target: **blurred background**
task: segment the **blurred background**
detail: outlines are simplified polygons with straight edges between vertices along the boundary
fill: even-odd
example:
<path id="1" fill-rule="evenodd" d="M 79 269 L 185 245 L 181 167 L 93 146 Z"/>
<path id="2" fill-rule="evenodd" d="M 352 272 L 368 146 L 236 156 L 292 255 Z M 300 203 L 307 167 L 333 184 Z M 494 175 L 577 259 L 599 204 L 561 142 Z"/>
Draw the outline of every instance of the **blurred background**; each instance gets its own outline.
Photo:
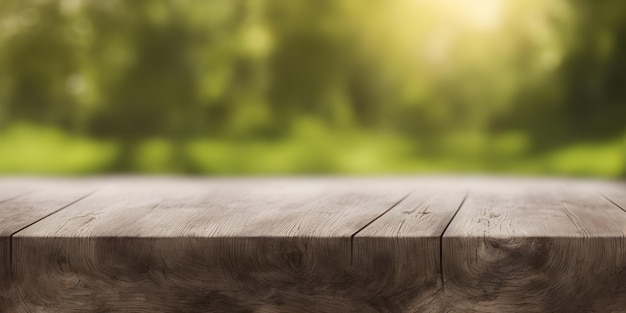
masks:
<path id="1" fill-rule="evenodd" d="M 132 0 L 0 0 L 0 174 L 93 174 L 123 172 L 227 175 L 284 174 L 335 174 L 498 173 L 533 175 L 588 176 L 613 178 L 626 177 L 626 1 L 550 0 L 366 0 Z"/>

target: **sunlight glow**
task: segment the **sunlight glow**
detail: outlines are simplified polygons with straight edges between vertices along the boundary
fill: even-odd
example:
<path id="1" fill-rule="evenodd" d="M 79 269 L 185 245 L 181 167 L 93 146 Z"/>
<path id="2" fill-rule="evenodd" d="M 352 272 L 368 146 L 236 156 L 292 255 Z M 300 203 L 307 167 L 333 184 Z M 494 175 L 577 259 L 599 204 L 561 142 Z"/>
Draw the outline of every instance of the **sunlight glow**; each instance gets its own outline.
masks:
<path id="1" fill-rule="evenodd" d="M 438 1 L 429 1 L 430 4 L 434 5 L 438 15 L 442 18 L 448 19 L 449 22 L 461 24 L 476 30 L 480 30 L 487 31 L 496 29 L 502 22 L 505 11 L 506 0 L 442 0 Z"/>
<path id="2" fill-rule="evenodd" d="M 475 0 L 471 1 L 461 1 L 464 5 L 460 7 L 467 13 L 467 18 L 470 24 L 482 29 L 492 29 L 500 26 L 504 11 L 503 0 Z"/>

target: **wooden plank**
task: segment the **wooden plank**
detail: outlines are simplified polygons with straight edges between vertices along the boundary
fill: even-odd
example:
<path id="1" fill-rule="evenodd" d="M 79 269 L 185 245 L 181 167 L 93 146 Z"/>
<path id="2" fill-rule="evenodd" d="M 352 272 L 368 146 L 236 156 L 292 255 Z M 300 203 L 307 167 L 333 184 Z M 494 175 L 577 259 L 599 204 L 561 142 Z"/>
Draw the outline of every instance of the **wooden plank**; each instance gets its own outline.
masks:
<path id="1" fill-rule="evenodd" d="M 0 203 L 5 202 L 17 197 L 22 196 L 26 194 L 32 190 L 26 186 L 22 184 L 15 185 L 10 183 L 6 181 L 0 181 Z"/>
<path id="2" fill-rule="evenodd" d="M 75 312 L 110 310 L 176 312 L 204 311 L 227 312 L 373 312 L 377 309 L 363 300 L 371 296 L 362 291 L 360 279 L 365 275 L 352 268 L 352 236 L 408 194 L 411 185 L 349 179 L 255 180 L 137 181 L 114 183 L 71 207 L 45 219 L 16 234 L 13 239 L 13 269 L 16 279 L 13 310 L 24 311 L 43 309 L 52 311 Z"/>
<path id="3" fill-rule="evenodd" d="M 88 187 L 74 184 L 68 186 L 59 181 L 30 179 L 26 180 L 0 180 L 0 305 L 0 309 L 9 299 L 7 290 L 10 282 L 11 246 L 11 236 L 18 231 L 44 217 L 86 196 L 91 191 Z"/>
<path id="4" fill-rule="evenodd" d="M 95 185 L 108 184 L 92 195 L 20 231 L 13 236 L 12 273 L 14 284 L 10 290 L 1 292 L 0 311 L 15 312 L 52 311 L 75 312 L 97 311 L 186 312 L 194 311 L 261 312 L 517 312 L 626 311 L 626 213 L 617 207 L 624 185 L 567 181 L 484 179 L 208 179 L 123 179 L 98 179 Z M 61 186 L 47 195 L 39 186 L 23 200 L 40 193 L 38 202 L 27 200 L 34 207 L 44 206 L 60 196 Z M 454 215 L 463 201 L 468 184 L 473 187 L 458 214 Z"/>
<path id="5" fill-rule="evenodd" d="M 516 181 L 512 182 L 492 181 L 476 187 L 469 195 L 466 201 L 445 233 L 442 242 L 444 289 L 439 305 L 442 312 L 621 312 L 626 310 L 626 213 L 615 206 L 587 186 L 571 182 Z"/>
<path id="6" fill-rule="evenodd" d="M 614 182 L 616 183 L 608 183 L 599 185 L 597 188 L 601 194 L 623 210 L 626 211 L 626 183 Z"/>
<path id="7" fill-rule="evenodd" d="M 12 180 L 0 180 L 0 292 L 2 288 L 8 284 L 10 270 L 9 269 L 11 250 L 10 241 L 10 237 L 16 229 L 9 224 L 13 223 L 13 215 L 20 212 L 16 212 L 13 210 L 7 210 L 5 205 L 2 203 L 9 202 L 13 199 L 23 196 L 30 192 L 31 190 L 27 184 L 15 182 Z"/>
<path id="8" fill-rule="evenodd" d="M 354 241 L 354 264 L 370 276 L 366 281 L 370 283 L 360 288 L 368 289 L 371 296 L 367 301 L 374 303 L 380 312 L 427 312 L 430 308 L 430 303 L 442 286 L 440 271 L 441 236 L 463 201 L 466 193 L 462 183 L 446 182 L 425 184 L 410 194 L 407 198 L 355 236 Z"/>
<path id="9" fill-rule="evenodd" d="M 1 183 L 2 195 L 11 194 L 0 202 L 0 236 L 4 237 L 9 236 L 30 224 L 59 209 L 60 209 L 86 196 L 97 188 L 95 185 L 87 183 L 69 183 L 58 180 L 33 180 L 27 184 L 19 183 L 12 185 L 5 182 Z M 4 188 L 10 190 L 6 194 Z"/>

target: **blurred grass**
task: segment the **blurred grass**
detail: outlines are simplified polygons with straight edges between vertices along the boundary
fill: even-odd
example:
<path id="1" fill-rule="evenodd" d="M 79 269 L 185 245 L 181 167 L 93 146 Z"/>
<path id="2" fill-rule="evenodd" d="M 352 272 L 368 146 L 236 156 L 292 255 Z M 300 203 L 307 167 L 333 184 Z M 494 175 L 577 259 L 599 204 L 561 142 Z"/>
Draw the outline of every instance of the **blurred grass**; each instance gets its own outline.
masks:
<path id="1" fill-rule="evenodd" d="M 582 0 L 524 1 L 500 0 L 412 0 L 382 1 L 320 0 L 261 1 L 257 0 L 209 1 L 170 0 L 166 1 L 0 0 L 0 174 L 33 174 L 162 173 L 230 175 L 480 173 L 614 177 L 626 178 L 626 58 L 626 1 L 615 0 L 594 3 Z"/>
<path id="2" fill-rule="evenodd" d="M 532 175 L 559 175 L 616 178 L 624 171 L 623 149 L 625 143 L 619 139 L 600 142 L 594 141 L 578 143 L 543 153 L 530 152 L 527 138 L 521 133 L 509 133 L 483 138 L 478 135 L 460 133 L 449 137 L 441 149 L 434 153 L 423 153 L 433 148 L 420 147 L 419 143 L 390 134 L 352 129 L 333 133 L 314 120 L 302 121 L 297 128 L 285 138 L 270 140 L 194 139 L 180 144 L 157 138 L 141 141 L 133 156 L 133 167 L 136 172 L 147 174 L 159 174 L 183 171 L 177 157 L 182 156 L 192 167 L 192 173 L 217 175 L 272 174 L 286 175 L 297 174 L 404 174 L 443 173 L 481 173 L 485 172 Z M 107 173 L 121 151 L 116 143 L 86 138 L 31 124 L 18 123 L 0 133 L 0 172 L 8 173 L 69 174 L 77 175 Z"/>
<path id="3" fill-rule="evenodd" d="M 56 129 L 26 124 L 18 123 L 0 133 L 0 172 L 9 173 L 71 174 L 85 174 L 103 172 L 110 164 L 117 152 L 114 144 L 68 134 Z"/>

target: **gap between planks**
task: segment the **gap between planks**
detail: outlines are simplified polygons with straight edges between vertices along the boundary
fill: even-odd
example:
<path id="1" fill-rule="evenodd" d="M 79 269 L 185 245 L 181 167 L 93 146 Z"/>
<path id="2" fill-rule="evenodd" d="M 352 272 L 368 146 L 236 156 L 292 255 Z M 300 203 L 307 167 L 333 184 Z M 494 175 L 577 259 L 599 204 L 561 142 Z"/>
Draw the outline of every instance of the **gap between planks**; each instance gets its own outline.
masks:
<path id="1" fill-rule="evenodd" d="M 377 220 L 379 219 L 394 208 L 401 203 L 408 197 L 413 193 L 411 192 L 407 194 L 398 201 L 392 205 L 387 209 L 379 215 L 366 224 L 355 232 L 355 233 L 351 235 L 350 242 L 350 263 L 351 267 L 353 265 L 354 251 L 354 240 L 355 236 Z"/>
<path id="2" fill-rule="evenodd" d="M 13 240 L 15 235 L 21 231 L 63 210 L 81 201 L 100 190 L 99 188 L 98 188 L 75 200 L 64 206 L 63 206 L 56 210 L 44 216 L 25 226 L 10 234 L 9 239 L 9 280 L 12 280 L 13 258 Z M 32 193 L 32 191 L 30 191 L 12 198 L 11 199 L 19 198 L 20 197 Z"/>
<path id="3" fill-rule="evenodd" d="M 466 201 L 472 191 L 468 191 L 464 197 L 459 206 L 449 221 L 441 234 L 439 238 L 440 256 L 440 268 L 441 278 L 442 288 L 441 286 L 442 291 L 445 291 L 445 276 L 443 262 L 443 249 L 444 251 L 443 242 L 443 238 L 450 225 L 454 220 Z M 626 213 L 626 207 L 622 207 L 608 196 L 601 192 L 597 191 L 598 194 L 612 204 Z M 396 205 L 400 203 L 404 198 L 400 201 Z M 390 209 L 385 212 L 386 214 Z M 370 222 L 368 225 L 372 223 Z"/>
<path id="4" fill-rule="evenodd" d="M 52 212 L 23 227 L 14 232 L 10 235 L 9 248 L 10 269 L 13 265 L 13 238 L 16 234 L 33 225 L 59 212 L 72 206 L 99 191 L 102 188 L 97 188 L 72 202 Z M 455 219 L 465 203 L 471 192 L 472 191 L 467 191 L 461 202 L 448 222 L 439 237 L 440 259 L 439 267 L 442 285 L 442 290 L 445 290 L 445 275 L 443 265 L 443 238 L 451 224 Z M 373 219 L 367 223 L 351 235 L 350 244 L 351 253 L 350 254 L 350 264 L 353 265 L 354 257 L 354 240 L 355 236 L 396 207 L 409 197 L 413 192 L 409 192 L 399 200 Z M 618 208 L 626 213 L 626 209 L 615 202 L 608 196 L 601 192 L 597 193 Z M 3 202 L 24 196 L 33 192 L 31 191 L 0 201 Z"/>
<path id="5" fill-rule="evenodd" d="M 13 242 L 14 236 L 20 232 L 53 215 L 58 213 L 63 210 L 70 207 L 92 195 L 103 188 L 98 188 L 94 190 L 68 204 L 46 215 L 23 227 L 14 232 L 10 235 L 9 246 L 9 268 L 13 268 Z M 397 206 L 401 203 L 413 193 L 411 191 L 405 195 L 399 200 L 373 219 L 367 223 L 351 235 L 350 246 L 351 251 L 350 258 L 350 264 L 353 265 L 354 251 L 354 246 L 353 244 L 355 236 Z M 32 193 L 34 191 L 30 191 L 25 193 L 18 195 L 2 201 L 0 203 L 6 201 L 21 197 L 28 194 Z"/>
<path id="6" fill-rule="evenodd" d="M 10 236 L 9 247 L 9 268 L 13 268 L 13 239 L 15 235 L 27 228 L 32 226 L 41 221 L 70 207 L 94 194 L 103 188 L 98 188 L 68 204 L 48 214 L 25 226 L 12 233 Z M 353 233 L 350 238 L 350 265 L 353 265 L 354 257 L 354 239 L 357 235 L 386 214 L 392 210 L 408 198 L 413 192 L 409 192 L 396 202 L 380 214 Z M 439 236 L 440 258 L 439 267 L 442 285 L 442 290 L 444 286 L 443 259 L 443 237 L 446 231 L 462 207 L 469 195 L 469 191 L 465 193 L 465 194 L 461 202 L 455 211 L 451 219 L 447 223 L 443 231 Z M 26 195 L 32 192 L 32 191 L 10 198 L 13 199 Z"/>
<path id="7" fill-rule="evenodd" d="M 443 238 L 450 225 L 457 215 L 463 206 L 471 191 L 467 191 L 464 197 L 453 215 L 447 224 L 439 237 L 439 242 L 440 254 L 439 265 L 441 284 L 441 290 L 445 292 L 445 280 L 443 262 Z"/>
<path id="8" fill-rule="evenodd" d="M 623 207 L 619 205 L 619 204 L 615 202 L 603 193 L 601 192 L 598 193 L 608 201 L 626 213 L 626 207 Z"/>

